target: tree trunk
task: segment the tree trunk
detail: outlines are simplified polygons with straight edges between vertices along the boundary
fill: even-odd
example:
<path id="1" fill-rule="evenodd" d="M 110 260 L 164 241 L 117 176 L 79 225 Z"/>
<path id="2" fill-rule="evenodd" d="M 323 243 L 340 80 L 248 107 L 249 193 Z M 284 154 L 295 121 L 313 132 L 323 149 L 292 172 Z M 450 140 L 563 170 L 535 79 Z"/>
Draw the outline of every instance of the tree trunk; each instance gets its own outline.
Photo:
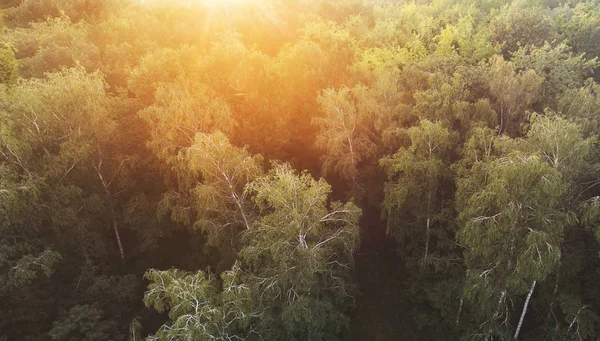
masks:
<path id="1" fill-rule="evenodd" d="M 463 306 L 463 299 L 461 299 L 460 302 L 458 312 L 457 311 L 456 323 L 457 327 L 459 325 L 459 321 L 461 313 Z"/>
<path id="2" fill-rule="evenodd" d="M 502 290 L 500 297 L 498 301 L 498 305 L 496 311 L 493 316 L 494 319 L 498 317 L 500 310 L 500 308 L 506 294 L 506 290 L 504 290 L 503 292 Z"/>
<path id="3" fill-rule="evenodd" d="M 248 230 L 250 229 L 250 225 L 244 210 L 240 199 L 234 191 L 232 192 L 232 196 L 235 202 L 239 209 L 243 219 L 246 229 Z M 231 183 L 230 186 L 231 188 Z"/>
<path id="4" fill-rule="evenodd" d="M 112 217 L 113 227 L 118 245 L 119 250 L 122 261 L 125 265 L 125 255 L 123 246 L 121 240 L 117 221 L 115 212 L 112 201 L 112 196 L 111 192 L 109 188 L 112 182 L 112 180 L 108 182 L 105 178 L 102 173 L 102 158 L 98 163 L 98 165 L 92 163 L 93 168 L 95 169 L 104 189 L 108 203 L 109 203 Z"/>
<path id="5" fill-rule="evenodd" d="M 113 212 L 113 226 L 116 238 L 118 245 L 121 258 L 123 263 L 125 263 L 125 257 L 124 248 L 123 248 L 118 227 L 117 221 L 115 216 Z"/>
<path id="6" fill-rule="evenodd" d="M 427 217 L 426 224 L 426 236 L 425 253 L 425 257 L 424 255 L 425 260 L 427 259 L 428 255 L 429 248 L 430 234 L 430 219 L 431 218 Z"/>
<path id="7" fill-rule="evenodd" d="M 527 309 L 536 284 L 536 280 L 534 280 L 532 284 L 531 288 L 527 296 L 519 322 L 513 338 L 515 340 L 517 340 Z"/>
<path id="8" fill-rule="evenodd" d="M 550 320 L 550 315 L 553 314 L 553 309 L 558 288 L 560 277 L 560 266 L 557 271 L 557 275 L 556 277 L 554 289 L 552 295 L 552 300 L 549 306 L 549 310 L 546 317 L 546 321 Z"/>
<path id="9" fill-rule="evenodd" d="M 389 208 L 387 212 L 386 229 L 386 238 L 389 238 L 390 232 L 390 211 Z"/>
<path id="10" fill-rule="evenodd" d="M 431 193 L 432 192 L 428 193 L 427 213 L 426 226 L 426 237 L 425 250 L 424 259 L 427 260 L 429 250 L 430 234 L 430 226 L 431 220 L 430 216 L 431 206 Z"/>
<path id="11" fill-rule="evenodd" d="M 503 290 L 501 293 L 499 298 L 497 307 L 495 312 L 492 318 L 494 320 L 499 316 L 500 312 L 501 305 L 506 295 L 506 290 Z M 488 341 L 490 338 L 491 332 L 492 330 L 490 326 L 489 332 L 486 336 L 485 340 Z"/>
<path id="12" fill-rule="evenodd" d="M 501 136 L 504 130 L 504 112 L 503 105 L 501 102 L 501 105 L 499 117 L 499 125 L 497 135 L 500 136 Z"/>

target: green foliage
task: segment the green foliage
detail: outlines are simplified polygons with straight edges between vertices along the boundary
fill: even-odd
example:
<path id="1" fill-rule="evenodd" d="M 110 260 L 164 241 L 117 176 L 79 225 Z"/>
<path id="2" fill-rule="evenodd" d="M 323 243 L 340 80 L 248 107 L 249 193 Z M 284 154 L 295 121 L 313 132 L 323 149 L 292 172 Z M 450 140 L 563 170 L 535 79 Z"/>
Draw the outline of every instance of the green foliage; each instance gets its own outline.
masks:
<path id="1" fill-rule="evenodd" d="M 0 227 L 3 236 L 0 240 L 1 267 L 10 275 L 0 285 L 0 295 L 11 308 L 1 313 L 7 324 L 2 327 L 8 337 L 42 339 L 52 328 L 52 316 L 57 316 L 56 312 L 76 306 L 96 303 L 108 315 L 84 308 L 73 310 L 71 315 L 55 321 L 54 329 L 56 339 L 76 339 L 88 336 L 95 340 L 105 339 L 112 334 L 124 306 L 132 304 L 130 287 L 135 291 L 136 280 L 114 281 L 108 285 L 119 289 L 121 295 L 129 297 L 118 300 L 124 305 L 101 304 L 97 302 L 114 292 L 97 286 L 103 281 L 102 275 L 94 272 L 87 281 L 79 271 L 87 261 L 93 263 L 115 253 L 118 249 L 111 238 L 106 218 L 113 214 L 110 205 L 112 198 L 103 199 L 105 191 L 98 182 L 98 174 L 102 174 L 113 186 L 121 189 L 129 184 L 120 178 L 128 173 L 129 161 L 121 158 L 114 147 L 117 134 L 115 115 L 121 114 L 126 107 L 120 97 L 109 97 L 103 78 L 99 73 L 87 74 L 81 67 L 47 75 L 47 79 L 34 79 L 21 81 L 9 88 L 3 87 L 0 102 L 0 119 L 3 123 L 0 132 L 0 148 L 2 196 Z M 42 320 L 35 329 L 28 321 Z M 102 152 L 106 148 L 113 149 L 110 157 Z M 23 306 L 16 305 L 12 300 L 26 302 Z M 89 332 L 90 328 L 98 330 L 98 334 Z M 104 271 L 111 273 L 110 265 Z M 40 298 L 30 292 L 39 292 Z"/>
<path id="2" fill-rule="evenodd" d="M 229 106 L 211 90 L 202 84 L 183 80 L 178 84 L 162 85 L 156 89 L 154 104 L 145 108 L 140 114 L 148 122 L 151 127 L 152 138 L 148 144 L 158 157 L 170 164 L 176 162 L 175 158 L 182 148 L 190 146 L 194 141 L 195 135 L 199 133 L 210 133 L 217 130 L 226 132 L 231 131 L 233 123 Z"/>
<path id="3" fill-rule="evenodd" d="M 371 118 L 360 107 L 364 97 L 365 87 L 358 86 L 352 89 L 343 88 L 339 90 L 329 89 L 320 94 L 316 101 L 321 105 L 321 110 L 325 113 L 325 117 L 314 118 L 313 122 L 321 129 L 316 141 L 317 146 L 326 152 L 323 158 L 323 170 L 325 174 L 330 168 L 341 174 L 342 177 L 348 181 L 354 181 L 358 175 L 360 163 L 377 154 L 377 145 L 372 136 L 374 130 L 370 125 Z"/>
<path id="4" fill-rule="evenodd" d="M 251 326 L 260 316 L 260 312 L 255 310 L 249 287 L 243 283 L 241 278 L 243 274 L 238 266 L 234 265 L 233 270 L 224 272 L 218 279 L 211 275 L 200 271 L 196 273 L 188 273 L 178 270 L 172 270 L 162 271 L 150 270 L 146 273 L 145 277 L 152 282 L 149 286 L 144 298 L 144 303 L 160 312 L 167 311 L 172 322 L 161 327 L 156 334 L 148 338 L 148 340 L 171 340 L 175 339 L 206 340 L 231 340 L 244 339 L 256 333 Z"/>
<path id="5" fill-rule="evenodd" d="M 383 214 L 387 215 L 388 232 L 403 244 L 409 239 L 412 246 L 405 245 L 406 249 L 411 250 L 414 256 L 421 255 L 424 261 L 429 255 L 431 234 L 438 235 L 444 223 L 445 198 L 441 190 L 447 180 L 449 169 L 450 154 L 454 143 L 455 135 L 441 125 L 427 120 L 420 120 L 420 126 L 410 128 L 407 133 L 412 144 L 407 148 L 400 148 L 394 155 L 381 159 L 380 163 L 389 177 L 385 187 L 385 199 L 383 205 Z M 425 251 L 415 251 L 419 243 Z"/>
<path id="6" fill-rule="evenodd" d="M 575 53 L 585 53 L 586 58 L 592 59 L 600 56 L 600 49 L 596 43 L 600 37 L 600 13 L 598 9 L 597 4 L 592 1 L 583 1 L 576 4 L 571 13 L 569 13 L 561 23 L 560 31 L 567 40 L 568 44 L 572 47 Z"/>
<path id="7" fill-rule="evenodd" d="M 269 317 L 264 318 L 266 332 L 270 339 L 291 340 L 337 340 L 340 333 L 348 327 L 348 319 L 342 314 L 349 309 L 353 301 L 354 290 L 351 284 L 352 255 L 356 249 L 358 240 L 358 220 L 361 210 L 351 203 L 342 204 L 338 202 L 328 203 L 330 188 L 323 180 L 316 181 L 307 174 L 295 175 L 289 165 L 276 165 L 268 175 L 252 183 L 249 188 L 255 193 L 254 199 L 262 215 L 247 235 L 248 244 L 239 254 L 251 270 L 251 277 L 261 295 L 261 300 L 268 312 Z"/>
<path id="8" fill-rule="evenodd" d="M 429 89 L 422 91 L 415 91 L 414 95 L 415 101 L 413 111 L 422 119 L 442 122 L 445 127 L 455 130 L 464 134 L 471 128 L 472 122 L 481 122 L 481 124 L 492 127 L 496 125 L 497 117 L 488 100 L 484 99 L 480 99 L 473 103 L 469 102 L 470 97 L 469 82 L 466 77 L 456 72 L 448 81 L 444 81 L 441 77 L 431 77 L 429 81 Z"/>
<path id="9" fill-rule="evenodd" d="M 574 338 L 587 339 L 597 334 L 598 330 L 598 321 L 599 317 L 591 310 L 589 306 L 584 305 L 578 298 L 566 295 L 559 297 L 559 305 L 564 315 L 565 324 L 568 324 L 568 328 L 559 329 L 551 336 L 555 339 L 574 337 Z"/>
<path id="10" fill-rule="evenodd" d="M 359 209 L 352 204 L 328 203 L 330 188 L 323 180 L 317 182 L 307 174 L 296 175 L 288 165 L 276 164 L 269 174 L 254 181 L 248 186 L 261 217 L 248 221 L 250 229 L 246 231 L 239 256 L 240 262 L 234 264 L 232 270 L 223 272 L 220 281 L 210 274 L 199 272 L 192 274 L 176 270 L 147 272 L 146 277 L 152 282 L 145 295 L 145 303 L 161 312 L 168 311 L 171 322 L 165 325 L 150 339 L 165 340 L 176 338 L 212 339 L 265 338 L 280 340 L 334 340 L 347 327 L 348 319 L 342 314 L 351 306 L 353 290 L 351 280 L 352 256 L 357 244 Z"/>
<path id="11" fill-rule="evenodd" d="M 16 80 L 18 63 L 15 57 L 14 51 L 11 45 L 4 43 L 0 43 L 0 83 L 12 83 Z"/>
<path id="12" fill-rule="evenodd" d="M 90 41 L 91 26 L 84 22 L 73 23 L 69 17 L 63 16 L 31 24 L 31 28 L 14 30 L 4 38 L 16 48 L 20 67 L 19 71 L 22 76 L 27 78 L 31 77 L 42 78 L 46 72 L 56 72 L 65 67 L 69 68 L 80 65 L 90 72 L 95 71 L 98 66 L 100 57 L 98 47 Z"/>
<path id="13" fill-rule="evenodd" d="M 470 170 L 475 165 L 483 161 L 487 161 L 496 157 L 501 153 L 502 142 L 498 136 L 497 132 L 487 127 L 474 127 L 470 132 L 470 134 L 463 146 L 462 151 L 462 158 L 460 162 L 454 165 L 454 169 L 461 175 L 461 172 Z"/>
<path id="14" fill-rule="evenodd" d="M 434 55 L 445 56 L 456 54 L 462 59 L 471 64 L 475 64 L 482 60 L 486 60 L 500 51 L 491 41 L 489 32 L 481 27 L 476 27 L 474 17 L 470 15 L 466 15 L 461 17 L 455 25 L 447 25 L 435 39 L 437 42 L 437 46 Z"/>
<path id="15" fill-rule="evenodd" d="M 0 267 L 0 340 L 139 340 L 151 334 L 149 340 L 428 340 L 461 339 L 501 340 L 512 338 L 522 312 L 518 336 L 522 340 L 593 340 L 600 332 L 600 296 L 596 289 L 600 276 L 600 183 L 598 179 L 598 73 L 600 8 L 597 0 L 472 0 L 394 1 L 372 0 L 241 1 L 5 0 L 0 5 Z M 142 301 L 143 273 L 150 284 Z"/>
<path id="16" fill-rule="evenodd" d="M 546 116 L 532 116 L 530 129 L 527 133 L 526 138 L 527 149 L 543 155 L 544 158 L 550 165 L 561 173 L 563 180 L 572 185 L 586 178 L 585 174 L 590 171 L 593 172 L 591 164 L 594 158 L 593 153 L 593 149 L 596 142 L 596 138 L 585 138 L 582 132 L 581 126 L 564 118 L 555 116 L 550 113 Z"/>
<path id="17" fill-rule="evenodd" d="M 489 90 L 495 101 L 499 124 L 498 134 L 506 133 L 512 136 L 518 136 L 521 129 L 520 125 L 522 124 L 525 117 L 525 113 L 532 105 L 538 101 L 540 90 L 543 83 L 544 79 L 533 70 L 525 70 L 519 71 L 515 64 L 509 61 L 505 61 L 502 57 L 498 56 L 490 59 L 490 68 L 487 83 Z"/>
<path id="18" fill-rule="evenodd" d="M 39 273 L 43 273 L 46 277 L 50 277 L 54 271 L 54 267 L 61 257 L 58 253 L 50 250 L 46 250 L 38 255 L 31 255 L 29 254 L 24 256 L 17 261 L 15 265 L 10 268 L 8 275 L 3 286 L 9 285 L 14 287 L 28 284 L 39 276 Z"/>
<path id="19" fill-rule="evenodd" d="M 252 221 L 252 215 L 246 185 L 263 174 L 262 156 L 251 156 L 245 148 L 239 148 L 232 145 L 223 133 L 217 132 L 210 135 L 197 134 L 194 143 L 179 156 L 179 163 L 184 166 L 183 174 L 180 178 L 180 184 L 187 183 L 185 176 L 195 179 L 201 178 L 203 182 L 190 182 L 189 194 L 193 197 L 192 206 L 197 215 L 193 225 L 208 233 L 210 244 L 233 243 L 236 234 L 241 229 L 249 229 Z M 184 213 L 178 208 L 173 208 L 172 213 L 172 219 L 182 221 L 183 216 L 177 217 L 178 212 Z M 162 201 L 168 206 L 169 195 Z"/>
<path id="20" fill-rule="evenodd" d="M 586 136 L 597 134 L 600 132 L 600 128 L 598 125 L 598 113 L 597 109 L 599 104 L 600 98 L 597 94 L 600 92 L 600 86 L 595 82 L 588 80 L 583 87 L 575 89 L 570 89 L 565 91 L 558 101 L 558 109 L 560 113 L 575 121 L 581 125 Z"/>
<path id="21" fill-rule="evenodd" d="M 10 0 L 3 2 L 3 6 L 9 7 L 5 11 L 5 22 L 11 26 L 26 27 L 31 23 L 45 20 L 48 18 L 58 17 L 65 14 L 76 21 L 83 19 L 93 20 L 103 16 L 115 4 L 115 0 L 99 0 L 92 2 L 84 0 L 30 0 L 16 1 Z"/>
<path id="22" fill-rule="evenodd" d="M 586 60 L 583 53 L 578 56 L 574 56 L 567 45 L 563 43 L 553 48 L 547 41 L 543 46 L 536 48 L 530 46 L 521 48 L 514 53 L 513 58 L 516 68 L 525 70 L 530 69 L 535 71 L 537 75 L 544 77 L 544 82 L 541 88 L 541 95 L 544 99 L 543 103 L 548 106 L 553 106 L 554 100 L 566 90 L 576 88 L 582 85 L 584 80 L 591 75 L 593 70 L 598 66 L 597 59 Z"/>
<path id="23" fill-rule="evenodd" d="M 540 47 L 547 42 L 552 42 L 558 38 L 556 28 L 556 24 L 548 10 L 537 6 L 527 6 L 527 1 L 513 1 L 505 6 L 491 19 L 490 26 L 492 41 L 502 45 L 502 49 L 505 57 L 516 51 L 521 47 L 532 46 Z"/>
<path id="24" fill-rule="evenodd" d="M 526 293 L 532 280 L 542 281 L 558 267 L 561 256 L 560 248 L 564 226 L 567 221 L 566 215 L 561 209 L 561 199 L 566 191 L 566 185 L 559 172 L 536 155 L 529 155 L 518 152 L 512 152 L 507 156 L 476 163 L 468 176 L 459 180 L 457 193 L 459 217 L 462 225 L 458 240 L 468 248 L 465 254 L 467 273 L 464 295 L 486 321 L 483 333 L 502 334 L 502 318 L 509 319 L 509 311 L 506 300 L 512 295 Z"/>
<path id="25" fill-rule="evenodd" d="M 63 341 L 74 341 L 78 340 L 87 341 L 97 341 L 110 339 L 114 326 L 110 324 L 102 323 L 102 318 L 103 312 L 95 307 L 88 305 L 79 305 L 70 309 L 68 313 L 61 320 L 54 322 L 54 327 L 49 334 L 52 340 Z"/>
<path id="26" fill-rule="evenodd" d="M 185 45 L 178 49 L 166 48 L 153 50 L 142 56 L 141 56 L 136 68 L 129 73 L 127 80 L 128 89 L 133 92 L 138 100 L 147 105 L 151 103 L 155 100 L 154 95 L 158 85 L 175 81 L 184 74 L 195 74 L 195 67 L 197 64 L 198 50 Z M 169 95 L 169 89 L 163 89 L 163 96 Z M 183 83 L 181 91 L 185 94 L 185 83 Z M 171 92 L 171 95 L 177 95 L 177 92 Z M 156 102 L 162 105 L 164 103 Z"/>

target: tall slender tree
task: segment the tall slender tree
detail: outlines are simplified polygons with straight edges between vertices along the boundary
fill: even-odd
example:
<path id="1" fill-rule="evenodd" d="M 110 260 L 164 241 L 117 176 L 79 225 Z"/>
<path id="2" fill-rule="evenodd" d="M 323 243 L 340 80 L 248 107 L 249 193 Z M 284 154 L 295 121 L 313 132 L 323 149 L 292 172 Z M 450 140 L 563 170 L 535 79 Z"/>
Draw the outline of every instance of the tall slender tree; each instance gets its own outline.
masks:
<path id="1" fill-rule="evenodd" d="M 431 251 L 431 236 L 436 234 L 435 230 L 442 229 L 445 199 L 442 189 L 450 173 L 449 164 L 454 142 L 455 135 L 441 125 L 427 120 L 421 120 L 419 126 L 410 128 L 407 133 L 412 144 L 407 148 L 401 147 L 396 154 L 382 159 L 380 163 L 388 175 L 388 181 L 385 187 L 384 213 L 387 217 L 388 232 L 402 243 L 411 241 L 411 248 L 416 248 L 415 241 L 419 241 L 421 252 L 414 251 L 414 256 L 418 255 L 423 261 L 427 261 Z"/>

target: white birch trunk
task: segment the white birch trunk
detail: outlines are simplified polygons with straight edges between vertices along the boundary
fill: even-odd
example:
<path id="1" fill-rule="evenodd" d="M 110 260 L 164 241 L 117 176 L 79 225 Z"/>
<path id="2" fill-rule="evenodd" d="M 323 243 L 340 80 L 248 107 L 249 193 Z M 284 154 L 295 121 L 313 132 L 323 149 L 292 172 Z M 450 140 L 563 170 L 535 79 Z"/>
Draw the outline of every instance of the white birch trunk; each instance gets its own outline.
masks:
<path id="1" fill-rule="evenodd" d="M 428 217 L 426 221 L 426 236 L 425 253 L 424 258 L 427 259 L 428 255 L 429 246 L 430 234 L 430 218 Z"/>
<path id="2" fill-rule="evenodd" d="M 390 232 L 390 211 L 389 208 L 387 213 L 386 230 L 386 238 L 389 238 Z"/>
<path id="3" fill-rule="evenodd" d="M 494 319 L 498 317 L 499 316 L 500 308 L 506 294 L 506 290 L 502 291 L 500 297 L 498 301 L 498 305 L 496 311 L 493 316 Z"/>
<path id="4" fill-rule="evenodd" d="M 429 250 L 430 234 L 430 226 L 431 220 L 430 216 L 431 206 L 431 193 L 432 192 L 428 193 L 427 213 L 426 226 L 426 239 L 425 248 L 424 259 L 427 260 Z"/>
<path id="5" fill-rule="evenodd" d="M 459 321 L 461 313 L 463 306 L 463 299 L 461 299 L 460 302 L 458 312 L 457 311 L 456 323 L 457 327 L 459 325 Z"/>
<path id="6" fill-rule="evenodd" d="M 125 263 L 125 256 L 124 249 L 122 244 L 118 227 L 117 221 L 113 212 L 113 226 L 116 238 L 118 245 L 119 250 L 121 259 L 122 259 L 122 262 Z"/>
<path id="7" fill-rule="evenodd" d="M 101 169 L 102 165 L 102 161 L 101 159 L 97 165 L 92 162 L 92 165 L 96 171 L 104 189 L 109 205 L 110 205 L 113 225 L 113 227 L 119 250 L 121 259 L 124 264 L 125 262 L 125 255 L 123 246 L 121 240 L 117 222 L 116 215 L 112 202 L 112 196 L 111 192 L 109 188 L 113 180 L 107 181 L 102 173 Z"/>
<path id="8" fill-rule="evenodd" d="M 514 335 L 513 340 L 517 340 L 527 309 L 536 284 L 536 280 L 534 280 L 531 287 L 526 299 L 520 319 L 516 330 Z"/>

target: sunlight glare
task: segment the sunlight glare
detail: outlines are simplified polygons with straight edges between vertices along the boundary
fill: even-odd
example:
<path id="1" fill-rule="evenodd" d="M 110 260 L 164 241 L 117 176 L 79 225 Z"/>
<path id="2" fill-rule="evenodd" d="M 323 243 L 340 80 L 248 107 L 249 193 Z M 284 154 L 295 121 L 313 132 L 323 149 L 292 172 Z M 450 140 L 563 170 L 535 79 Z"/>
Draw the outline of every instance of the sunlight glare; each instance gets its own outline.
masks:
<path id="1" fill-rule="evenodd" d="M 231 7 L 238 6 L 246 4 L 247 4 L 252 0 L 199 0 L 198 2 L 207 7 Z"/>

